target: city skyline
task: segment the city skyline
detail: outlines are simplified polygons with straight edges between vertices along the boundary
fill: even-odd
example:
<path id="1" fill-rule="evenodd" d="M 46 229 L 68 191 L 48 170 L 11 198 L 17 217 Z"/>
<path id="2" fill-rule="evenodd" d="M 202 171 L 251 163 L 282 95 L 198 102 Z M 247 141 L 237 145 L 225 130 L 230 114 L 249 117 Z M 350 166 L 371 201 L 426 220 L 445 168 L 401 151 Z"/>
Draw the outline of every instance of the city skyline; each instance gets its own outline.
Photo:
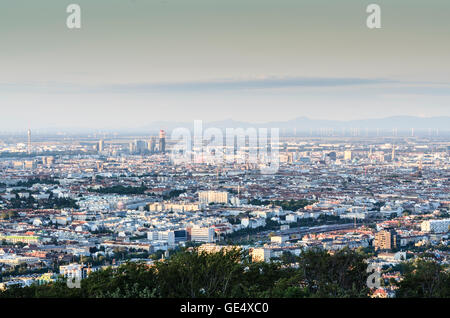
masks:
<path id="1" fill-rule="evenodd" d="M 214 151 L 195 150 L 199 156 L 181 158 L 173 152 L 175 145 L 166 141 L 165 131 L 160 131 L 159 138 L 112 138 L 107 140 L 73 136 L 69 138 L 31 140 L 35 134 L 31 130 L 29 144 L 17 139 L 0 144 L 0 265 L 2 269 L 0 298 L 31 297 L 53 295 L 60 297 L 114 297 L 131 294 L 136 297 L 242 297 L 242 291 L 234 292 L 245 281 L 247 297 L 360 297 L 365 298 L 448 297 L 449 227 L 449 139 L 424 137 L 389 139 L 374 136 L 355 138 L 323 137 L 284 137 L 266 144 L 216 146 Z M 172 266 L 184 278 L 188 269 L 200 291 L 193 295 L 185 281 L 163 288 L 173 275 L 167 275 L 166 266 Z M 442 279 L 437 288 L 421 294 L 421 285 L 436 283 L 423 278 L 423 272 L 432 265 Z M 134 283 L 119 289 L 111 288 L 111 282 L 125 279 L 123 270 L 143 266 L 128 280 Z M 291 288 L 300 288 L 301 294 L 278 289 L 280 279 L 287 274 L 295 279 Z M 212 277 L 225 277 L 223 288 L 215 295 L 210 283 Z M 315 269 L 312 283 L 302 272 L 310 269 L 311 261 L 326 264 Z M 268 172 L 265 158 L 269 147 L 275 166 L 275 171 Z M 338 295 L 327 288 L 334 283 L 341 291 Z M 239 277 L 230 283 L 226 278 L 231 271 Z M 274 266 L 271 275 L 265 275 L 266 266 Z M 324 283 L 325 289 L 317 289 L 317 279 Z M 197 257 L 213 260 L 198 264 Z M 230 255 L 236 255 L 232 262 L 225 261 Z M 265 284 L 255 282 L 255 273 L 262 273 L 256 278 Z M 259 155 L 250 155 L 256 146 Z M 94 282 L 98 288 L 85 288 Z M 153 294 L 144 293 L 150 288 L 155 290 Z"/>

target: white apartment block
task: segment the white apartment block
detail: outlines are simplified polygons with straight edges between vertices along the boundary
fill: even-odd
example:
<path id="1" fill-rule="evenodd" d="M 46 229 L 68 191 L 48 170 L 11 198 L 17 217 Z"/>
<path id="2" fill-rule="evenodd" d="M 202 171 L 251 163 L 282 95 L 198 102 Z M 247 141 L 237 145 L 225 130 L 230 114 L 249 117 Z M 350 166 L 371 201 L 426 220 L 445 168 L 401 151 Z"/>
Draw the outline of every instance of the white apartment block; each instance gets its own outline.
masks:
<path id="1" fill-rule="evenodd" d="M 214 228 L 210 227 L 194 227 L 190 229 L 191 242 L 192 241 L 196 241 L 210 243 L 215 241 L 214 234 Z"/>
<path id="2" fill-rule="evenodd" d="M 228 194 L 228 192 L 224 191 L 200 191 L 199 194 L 199 199 L 200 203 L 204 204 L 217 203 L 222 203 L 227 204 L 229 199 Z"/>
<path id="3" fill-rule="evenodd" d="M 149 211 L 152 212 L 157 212 L 168 211 L 179 212 L 198 211 L 200 208 L 198 204 L 186 203 L 181 203 L 159 202 L 154 202 L 156 203 L 149 204 Z"/>
<path id="4" fill-rule="evenodd" d="M 241 223 L 244 227 L 255 228 L 262 227 L 266 225 L 266 219 L 264 218 L 243 218 L 242 220 L 241 218 Z"/>
<path id="5" fill-rule="evenodd" d="M 424 232 L 441 233 L 445 233 L 449 232 L 450 220 L 450 219 L 443 219 L 441 220 L 433 220 L 423 221 L 421 224 L 421 230 Z"/>

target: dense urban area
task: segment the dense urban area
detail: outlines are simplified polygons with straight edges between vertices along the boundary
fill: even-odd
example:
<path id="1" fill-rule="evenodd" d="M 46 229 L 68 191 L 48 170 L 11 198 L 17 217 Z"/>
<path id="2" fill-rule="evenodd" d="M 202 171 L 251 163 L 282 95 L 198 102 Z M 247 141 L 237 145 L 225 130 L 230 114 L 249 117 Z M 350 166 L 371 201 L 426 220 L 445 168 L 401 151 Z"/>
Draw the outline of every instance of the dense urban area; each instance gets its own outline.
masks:
<path id="1" fill-rule="evenodd" d="M 275 173 L 263 174 L 258 164 L 246 162 L 246 149 L 237 149 L 232 156 L 241 160 L 226 160 L 221 164 L 211 164 L 201 160 L 179 163 L 172 161 L 170 154 L 172 143 L 163 130 L 152 136 L 91 135 L 87 136 L 32 136 L 32 132 L 18 136 L 0 136 L 0 297 L 371 297 L 450 297 L 449 252 L 450 205 L 449 138 L 436 136 L 310 136 L 282 135 L 278 144 L 279 168 Z"/>

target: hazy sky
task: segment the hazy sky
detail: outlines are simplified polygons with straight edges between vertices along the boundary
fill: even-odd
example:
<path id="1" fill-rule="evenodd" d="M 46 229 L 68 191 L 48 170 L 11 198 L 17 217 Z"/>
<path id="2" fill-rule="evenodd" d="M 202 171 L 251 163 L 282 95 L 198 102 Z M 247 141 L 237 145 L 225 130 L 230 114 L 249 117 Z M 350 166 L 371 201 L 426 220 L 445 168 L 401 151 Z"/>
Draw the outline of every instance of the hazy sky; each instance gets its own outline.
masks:
<path id="1" fill-rule="evenodd" d="M 1 0 L 0 5 L 0 131 L 11 130 L 84 127 L 95 128 L 133 127 L 160 120 L 190 121 L 196 119 L 208 121 L 230 118 L 255 122 L 290 119 L 301 116 L 322 119 L 351 119 L 381 117 L 395 115 L 450 116 L 450 0 L 371 0 L 69 0 Z M 82 7 L 82 30 L 69 30 L 66 26 L 66 7 L 73 2 Z M 380 4 L 382 11 L 382 29 L 371 30 L 366 27 L 366 6 L 371 3 Z"/>

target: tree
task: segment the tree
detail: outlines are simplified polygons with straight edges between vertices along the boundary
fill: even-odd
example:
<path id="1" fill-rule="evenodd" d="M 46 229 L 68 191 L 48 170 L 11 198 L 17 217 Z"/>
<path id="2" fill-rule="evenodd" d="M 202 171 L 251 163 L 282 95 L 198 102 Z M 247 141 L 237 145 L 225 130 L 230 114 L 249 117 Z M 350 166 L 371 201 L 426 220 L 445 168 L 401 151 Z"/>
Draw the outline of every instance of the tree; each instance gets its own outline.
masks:
<path id="1" fill-rule="evenodd" d="M 284 255 L 285 262 L 251 262 L 249 255 L 241 250 L 235 249 L 215 253 L 199 252 L 197 248 L 176 251 L 170 258 L 156 262 L 154 266 L 149 266 L 144 263 L 128 263 L 115 268 L 109 267 L 92 273 L 81 281 L 81 288 L 68 288 L 64 280 L 40 286 L 35 285 L 23 288 L 10 288 L 0 293 L 0 297 L 60 297 L 64 298 L 77 297 L 89 298 L 110 297 L 116 298 L 129 297 L 171 297 L 175 298 L 222 297 L 367 297 L 369 291 L 366 285 L 367 273 L 364 253 L 344 249 L 332 255 L 323 250 L 310 249 L 302 252 L 300 256 Z M 298 266 L 289 266 L 295 262 Z M 419 288 L 415 284 L 412 288 Z"/>
<path id="2" fill-rule="evenodd" d="M 366 285 L 367 275 L 366 271 L 367 267 L 364 256 L 348 248 L 344 248 L 331 256 L 327 251 L 319 249 L 318 250 L 312 249 L 303 252 L 299 258 L 299 271 L 303 280 L 300 285 L 306 286 L 310 294 L 313 294 L 319 297 L 367 297 L 369 290 Z"/>
<path id="3" fill-rule="evenodd" d="M 156 277 L 154 269 L 150 268 L 146 265 L 141 263 L 135 263 L 131 262 L 120 266 L 116 270 L 110 267 L 105 270 L 98 271 L 90 274 L 88 278 L 81 281 L 82 297 L 97 297 L 120 298 L 156 297 Z"/>
<path id="4" fill-rule="evenodd" d="M 442 297 L 450 297 L 450 273 L 444 270 L 444 267 L 435 261 L 422 259 L 418 259 L 411 263 L 405 264 L 403 280 L 397 284 L 399 288 L 395 295 L 398 297 L 423 297 L 427 298 Z"/>
<path id="5" fill-rule="evenodd" d="M 233 296 L 236 297 L 271 297 L 273 293 L 273 288 L 276 286 L 277 282 L 283 279 L 287 279 L 295 274 L 295 269 L 283 266 L 280 262 L 258 262 L 254 263 L 246 263 L 242 277 L 240 294 Z M 283 296 L 279 295 L 277 296 L 281 297 Z"/>
<path id="6" fill-rule="evenodd" d="M 156 263 L 156 270 L 158 273 L 158 284 L 161 297 L 187 297 L 191 298 L 204 297 L 231 297 L 233 288 L 238 286 L 240 282 L 240 276 L 242 273 L 241 252 L 235 249 L 227 252 L 212 253 L 200 252 L 195 248 L 190 252 L 184 252 L 176 254 L 166 261 L 161 261 Z"/>
<path id="7" fill-rule="evenodd" d="M 282 253 L 281 260 L 284 265 L 288 265 L 296 262 L 297 261 L 297 257 L 295 257 L 295 255 L 288 251 Z"/>

